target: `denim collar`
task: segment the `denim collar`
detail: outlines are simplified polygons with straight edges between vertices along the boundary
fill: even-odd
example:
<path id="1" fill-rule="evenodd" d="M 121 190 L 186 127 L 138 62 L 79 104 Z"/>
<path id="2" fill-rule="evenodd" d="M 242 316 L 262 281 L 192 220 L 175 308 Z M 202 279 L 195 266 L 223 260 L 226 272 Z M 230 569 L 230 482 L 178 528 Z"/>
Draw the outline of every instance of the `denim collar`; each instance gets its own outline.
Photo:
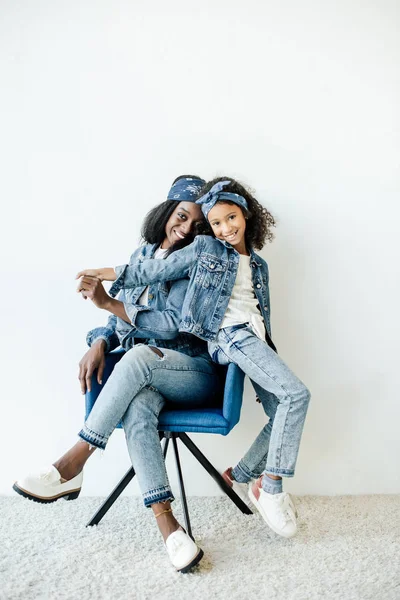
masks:
<path id="1" fill-rule="evenodd" d="M 145 259 L 150 259 L 154 257 L 155 252 L 159 246 L 156 242 L 155 244 L 146 244 L 142 246 L 141 258 Z"/>
<path id="2" fill-rule="evenodd" d="M 155 243 L 156 244 L 152 244 L 150 250 L 149 254 L 149 258 L 153 258 L 154 255 L 156 250 L 159 245 Z"/>
<path id="3" fill-rule="evenodd" d="M 251 264 L 258 266 L 262 266 L 262 262 L 261 264 L 257 259 L 257 256 L 252 247 L 249 248 L 250 256 L 250 260 Z M 225 246 L 227 249 L 231 249 L 238 254 L 239 254 L 232 245 L 224 240 L 222 240 L 218 238 L 213 238 L 215 239 Z"/>

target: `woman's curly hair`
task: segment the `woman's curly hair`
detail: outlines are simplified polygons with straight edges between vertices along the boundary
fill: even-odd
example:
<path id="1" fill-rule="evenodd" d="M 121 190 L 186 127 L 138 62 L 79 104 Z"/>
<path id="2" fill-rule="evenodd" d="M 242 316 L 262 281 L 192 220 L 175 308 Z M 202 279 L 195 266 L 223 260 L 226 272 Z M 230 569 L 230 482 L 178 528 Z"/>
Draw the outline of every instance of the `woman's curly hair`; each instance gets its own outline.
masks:
<path id="1" fill-rule="evenodd" d="M 225 191 L 239 194 L 244 197 L 248 205 L 248 211 L 242 209 L 247 220 L 246 225 L 245 237 L 246 245 L 260 251 L 266 242 L 272 242 L 274 235 L 271 229 L 276 226 L 275 220 L 271 213 L 256 200 L 249 189 L 231 177 L 218 177 L 208 182 L 202 189 L 199 196 L 206 194 L 217 182 L 229 180 L 231 183 L 223 188 Z M 209 230 L 207 233 L 213 235 L 211 228 L 208 224 Z M 220 201 L 222 202 L 232 204 L 227 201 Z"/>

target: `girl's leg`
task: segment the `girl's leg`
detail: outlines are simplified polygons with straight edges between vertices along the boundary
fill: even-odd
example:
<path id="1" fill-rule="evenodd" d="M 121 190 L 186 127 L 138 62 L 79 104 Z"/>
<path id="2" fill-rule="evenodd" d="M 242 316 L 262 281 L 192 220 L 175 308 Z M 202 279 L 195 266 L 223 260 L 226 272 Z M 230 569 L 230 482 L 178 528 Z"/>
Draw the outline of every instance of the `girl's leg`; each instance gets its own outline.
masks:
<path id="1" fill-rule="evenodd" d="M 270 431 L 269 447 L 264 450 L 267 455 L 267 463 L 265 467 L 265 473 L 280 477 L 293 477 L 302 433 L 310 396 L 309 391 L 275 352 L 264 342 L 255 336 L 249 327 L 231 327 L 220 331 L 213 354 L 213 358 L 222 361 L 234 362 L 260 387 L 276 397 L 277 403 Z M 260 461 L 262 457 L 260 452 Z"/>
<path id="2" fill-rule="evenodd" d="M 263 428 L 245 455 L 234 468 L 229 467 L 222 475 L 227 483 L 239 496 L 252 509 L 253 504 L 248 495 L 249 490 L 248 483 L 259 478 L 263 474 L 267 460 L 273 419 L 276 411 L 277 403 L 276 397 L 262 388 L 252 380 L 253 386 L 267 416 L 269 416 L 269 421 Z M 281 478 L 276 476 L 278 480 Z"/>
<path id="3" fill-rule="evenodd" d="M 272 426 L 278 404 L 276 397 L 271 393 L 265 390 L 255 382 L 251 382 L 262 405 L 265 413 L 269 418 L 268 423 L 263 428 L 249 449 L 244 456 L 232 470 L 232 475 L 235 481 L 241 483 L 246 483 L 253 479 L 257 479 L 264 472 L 268 456 L 271 433 Z"/>
<path id="4" fill-rule="evenodd" d="M 235 470 L 238 475 L 246 477 L 261 466 L 261 460 L 266 456 L 265 474 L 249 487 L 249 497 L 271 529 L 282 537 L 292 537 L 297 531 L 296 511 L 290 496 L 282 491 L 282 476 L 293 476 L 302 432 L 310 396 L 309 392 L 302 382 L 297 378 L 269 346 L 257 338 L 249 327 L 232 327 L 220 331 L 217 341 L 210 348 L 213 358 L 219 362 L 231 361 L 235 363 L 258 385 L 270 395 L 260 395 L 260 399 L 270 403 L 271 395 L 276 397 L 276 406 L 269 423 L 263 430 L 250 450 L 250 454 L 247 458 L 253 465 L 248 467 L 243 459 L 240 469 Z M 262 448 L 263 443 L 268 447 Z"/>

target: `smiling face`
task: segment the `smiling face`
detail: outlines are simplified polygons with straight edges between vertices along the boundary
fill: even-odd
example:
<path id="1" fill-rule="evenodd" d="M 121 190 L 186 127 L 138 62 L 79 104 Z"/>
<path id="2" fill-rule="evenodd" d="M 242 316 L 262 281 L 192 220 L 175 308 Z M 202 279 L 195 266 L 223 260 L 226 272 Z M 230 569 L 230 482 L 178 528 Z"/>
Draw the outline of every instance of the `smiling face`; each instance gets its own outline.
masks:
<path id="1" fill-rule="evenodd" d="M 166 224 L 165 229 L 165 234 L 166 236 L 161 246 L 165 249 L 169 248 L 178 241 L 183 239 L 191 232 L 194 224 L 203 221 L 203 216 L 200 207 L 196 204 L 192 202 L 184 202 L 177 203 L 177 205 Z"/>
<path id="2" fill-rule="evenodd" d="M 248 254 L 245 243 L 245 239 L 246 221 L 242 210 L 238 205 L 221 202 L 217 202 L 208 214 L 208 220 L 215 236 L 220 239 L 230 243 L 240 254 Z"/>

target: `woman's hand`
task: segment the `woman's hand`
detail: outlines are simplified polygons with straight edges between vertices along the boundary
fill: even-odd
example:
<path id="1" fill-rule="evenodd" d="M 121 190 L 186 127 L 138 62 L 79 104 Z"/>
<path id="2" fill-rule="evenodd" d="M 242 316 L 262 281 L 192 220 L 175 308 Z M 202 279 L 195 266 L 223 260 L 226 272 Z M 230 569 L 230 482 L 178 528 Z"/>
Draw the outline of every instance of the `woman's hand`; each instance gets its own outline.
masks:
<path id="1" fill-rule="evenodd" d="M 82 293 L 83 298 L 86 299 L 88 298 L 92 300 L 96 307 L 103 309 L 107 309 L 109 302 L 111 299 L 104 288 L 102 283 L 98 278 L 89 276 L 85 276 L 81 278 L 76 291 Z"/>
<path id="2" fill-rule="evenodd" d="M 95 269 L 86 269 L 82 271 L 77 274 L 76 279 L 87 276 L 90 277 L 94 277 L 102 281 L 106 280 L 107 281 L 115 281 L 117 276 L 113 268 L 109 268 L 105 268 Z"/>
<path id="3" fill-rule="evenodd" d="M 102 384 L 102 379 L 105 366 L 105 356 L 106 342 L 101 339 L 94 343 L 90 349 L 84 355 L 79 363 L 79 378 L 82 394 L 86 394 L 86 390 L 91 391 L 91 382 L 93 373 L 97 368 L 97 380 L 99 384 Z"/>

